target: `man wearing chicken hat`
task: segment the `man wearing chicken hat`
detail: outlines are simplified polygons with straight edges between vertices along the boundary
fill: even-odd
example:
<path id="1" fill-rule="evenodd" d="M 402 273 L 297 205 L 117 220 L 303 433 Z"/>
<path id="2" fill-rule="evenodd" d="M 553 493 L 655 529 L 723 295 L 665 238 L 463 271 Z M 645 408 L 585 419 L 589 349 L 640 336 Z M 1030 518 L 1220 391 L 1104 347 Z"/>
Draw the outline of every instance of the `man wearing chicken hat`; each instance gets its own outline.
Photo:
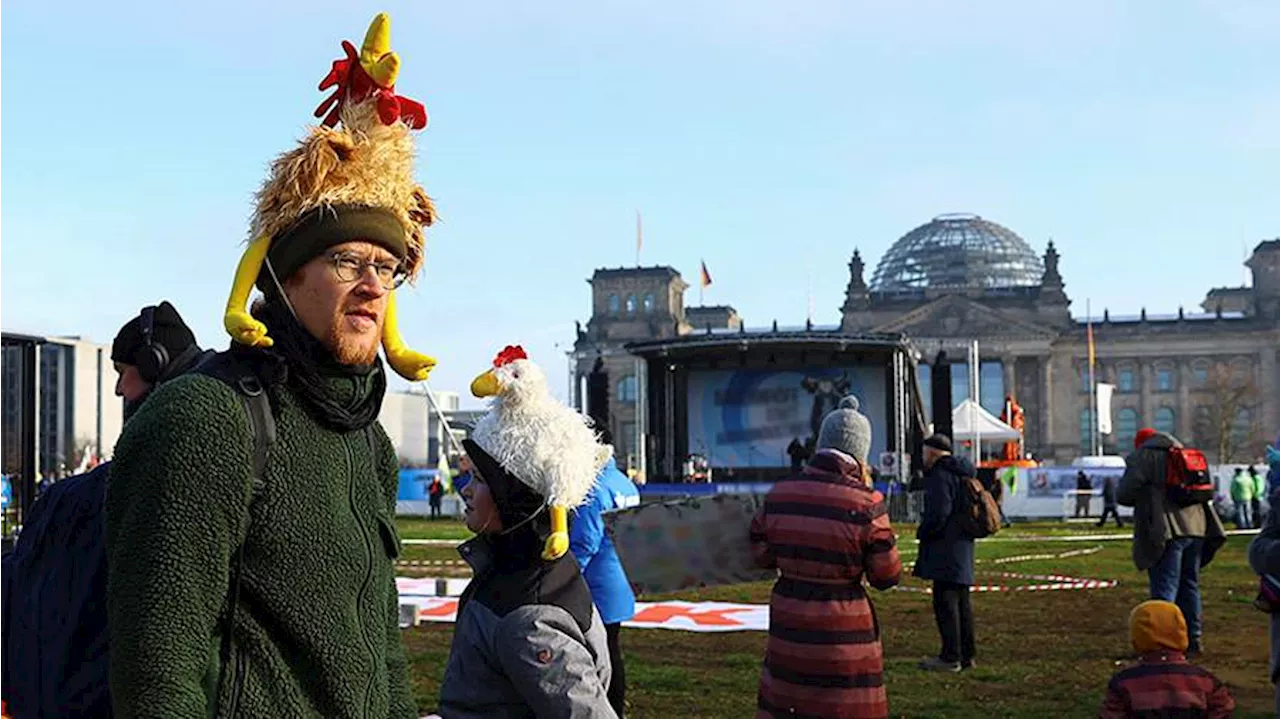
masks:
<path id="1" fill-rule="evenodd" d="M 394 568 L 400 545 L 393 522 L 399 468 L 393 446 L 376 420 L 387 383 L 378 347 L 396 372 L 411 380 L 424 379 L 435 361 L 404 346 L 397 329 L 394 290 L 422 266 L 425 227 L 434 220 L 434 207 L 412 175 L 412 131 L 427 124 L 424 107 L 393 92 L 400 59 L 390 49 L 388 18 L 378 15 L 358 52 L 349 42 L 320 87 L 336 90 L 316 113 L 325 119 L 294 149 L 277 158 L 258 196 L 248 244 L 223 318 L 233 344 L 208 367 L 160 387 L 131 421 L 117 445 L 107 496 L 108 610 L 111 646 L 111 689 L 117 716 L 222 716 L 416 717 L 400 635 Z M 249 313 L 245 308 L 254 285 L 265 295 Z M 235 367 L 234 382 L 209 367 Z"/>
<path id="2" fill-rule="evenodd" d="M 586 417 L 551 398 L 543 371 L 518 347 L 507 347 L 471 387 L 477 397 L 492 397 L 492 404 L 463 445 L 476 470 L 463 492 L 466 525 L 479 536 L 460 547 L 461 556 L 472 566 L 475 577 L 460 600 L 451 653 L 442 684 L 439 715 L 443 717 L 616 717 L 607 695 L 611 672 L 605 629 L 574 558 L 569 553 L 565 512 L 582 504 L 612 451 L 600 442 Z"/>

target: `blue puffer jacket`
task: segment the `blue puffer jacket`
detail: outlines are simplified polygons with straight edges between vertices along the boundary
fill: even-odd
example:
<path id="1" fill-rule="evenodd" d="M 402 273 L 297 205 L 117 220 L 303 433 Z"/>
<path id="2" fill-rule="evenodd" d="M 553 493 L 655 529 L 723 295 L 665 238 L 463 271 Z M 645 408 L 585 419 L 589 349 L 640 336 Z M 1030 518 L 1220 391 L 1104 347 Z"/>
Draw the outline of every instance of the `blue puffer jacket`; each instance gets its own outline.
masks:
<path id="1" fill-rule="evenodd" d="M 635 597 L 612 542 L 605 532 L 601 513 L 639 505 L 639 493 L 633 483 L 619 471 L 614 460 L 610 459 L 601 472 L 593 489 L 583 506 L 578 508 L 570 527 L 570 549 L 577 561 L 604 624 L 613 624 L 628 620 L 635 615 Z"/>

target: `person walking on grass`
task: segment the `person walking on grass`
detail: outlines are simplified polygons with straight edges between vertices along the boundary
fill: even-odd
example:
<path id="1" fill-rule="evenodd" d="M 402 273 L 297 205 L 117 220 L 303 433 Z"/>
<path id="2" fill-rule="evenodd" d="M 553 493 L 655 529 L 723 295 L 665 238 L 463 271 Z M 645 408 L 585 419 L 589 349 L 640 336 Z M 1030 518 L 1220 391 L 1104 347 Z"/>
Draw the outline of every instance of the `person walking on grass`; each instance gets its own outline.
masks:
<path id="1" fill-rule="evenodd" d="M 430 512 L 431 519 L 439 519 L 442 515 L 442 500 L 444 493 L 444 485 L 438 472 L 433 478 L 428 488 L 428 492 Z"/>
<path id="2" fill-rule="evenodd" d="M 1244 474 L 1243 468 L 1236 467 L 1230 486 L 1231 496 L 1236 508 L 1236 524 L 1238 529 L 1249 529 L 1253 527 L 1254 485 L 1252 479 Z"/>
<path id="3" fill-rule="evenodd" d="M 872 432 L 869 420 L 857 411 L 857 399 L 848 396 L 821 423 L 816 452 L 800 472 L 775 484 L 751 525 L 750 540 L 757 565 L 780 570 L 770 598 L 769 636 L 757 699 L 757 718 L 809 716 L 834 719 L 888 717 L 879 626 L 862 580 L 883 591 L 899 583 L 902 569 L 884 498 L 871 484 L 867 460 Z"/>
<path id="4" fill-rule="evenodd" d="M 1251 465 L 1247 470 L 1252 487 L 1252 498 L 1251 503 L 1253 527 L 1258 528 L 1262 527 L 1265 521 L 1264 512 L 1264 501 L 1267 497 L 1267 489 L 1265 477 L 1260 473 L 1256 467 Z"/>
<path id="5" fill-rule="evenodd" d="M 1101 517 L 1096 526 L 1100 528 L 1104 526 L 1109 516 L 1114 516 L 1117 527 L 1121 529 L 1124 525 L 1118 511 L 1116 496 L 1118 482 L 1115 477 L 1108 476 L 1104 480 L 1102 492 L 1103 500 L 1103 512 Z"/>
<path id="6" fill-rule="evenodd" d="M 976 646 L 970 591 L 974 581 L 975 540 L 961 529 L 957 512 L 963 479 L 977 475 L 970 459 L 952 455 L 950 438 L 941 434 L 935 434 L 924 441 L 925 495 L 923 515 L 917 530 L 919 551 L 913 575 L 932 582 L 933 608 L 941 640 L 941 653 L 920 662 L 920 668 L 931 671 L 958 672 L 975 666 Z"/>
<path id="7" fill-rule="evenodd" d="M 1126 468 L 1116 493 L 1119 505 L 1134 507 L 1133 559 L 1137 569 L 1148 572 L 1151 598 L 1175 602 L 1183 613 L 1188 629 L 1188 653 L 1194 656 L 1202 651 L 1202 612 L 1199 585 L 1200 570 L 1211 562 L 1218 549 L 1225 543 L 1225 531 L 1219 518 L 1207 502 L 1182 507 L 1169 497 L 1166 491 L 1168 461 L 1172 450 L 1183 445 L 1171 435 L 1144 428 L 1137 433 L 1134 452 L 1126 457 Z"/>

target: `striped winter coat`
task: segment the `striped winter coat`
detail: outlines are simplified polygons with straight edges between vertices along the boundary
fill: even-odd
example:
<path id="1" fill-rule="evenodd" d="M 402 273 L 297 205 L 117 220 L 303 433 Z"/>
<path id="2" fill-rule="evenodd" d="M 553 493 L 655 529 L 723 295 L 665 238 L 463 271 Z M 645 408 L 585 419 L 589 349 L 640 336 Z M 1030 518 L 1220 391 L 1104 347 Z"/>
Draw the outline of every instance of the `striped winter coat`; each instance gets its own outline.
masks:
<path id="1" fill-rule="evenodd" d="M 864 481 L 861 466 L 849 456 L 833 450 L 821 450 L 799 474 L 778 483 L 769 494 L 761 512 L 752 523 L 751 540 L 758 565 L 781 570 L 771 598 L 769 639 L 759 689 L 757 718 L 779 717 L 836 719 L 889 716 L 878 623 L 862 583 L 864 575 L 872 586 L 884 590 L 900 582 L 901 566 L 883 497 Z"/>
<path id="2" fill-rule="evenodd" d="M 1226 686 L 1212 674 L 1201 667 L 1188 663 L 1181 653 L 1170 651 L 1144 655 L 1140 663 L 1116 673 L 1110 681 L 1104 701 L 1098 715 L 1100 719 L 1150 719 L 1202 717 L 1206 719 L 1224 719 L 1233 715 L 1235 703 Z"/>

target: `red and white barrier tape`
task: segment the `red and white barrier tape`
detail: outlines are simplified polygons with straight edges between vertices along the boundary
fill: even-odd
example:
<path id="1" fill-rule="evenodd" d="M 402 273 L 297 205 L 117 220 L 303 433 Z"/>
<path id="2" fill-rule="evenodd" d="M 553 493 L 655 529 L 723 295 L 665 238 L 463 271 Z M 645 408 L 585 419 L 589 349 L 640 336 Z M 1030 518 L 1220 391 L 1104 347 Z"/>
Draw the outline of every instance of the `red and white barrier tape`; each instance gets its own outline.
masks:
<path id="1" fill-rule="evenodd" d="M 1118 580 L 1106 580 L 1079 578 L 1060 575 L 1037 575 L 1007 572 L 977 572 L 983 576 L 996 576 L 1006 579 L 1021 579 L 1051 583 L 1045 584 L 1009 585 L 1005 584 L 983 584 L 971 586 L 970 592 L 1004 592 L 1101 589 L 1118 587 Z M 893 588 L 897 591 L 931 594 L 931 587 L 899 586 Z"/>

